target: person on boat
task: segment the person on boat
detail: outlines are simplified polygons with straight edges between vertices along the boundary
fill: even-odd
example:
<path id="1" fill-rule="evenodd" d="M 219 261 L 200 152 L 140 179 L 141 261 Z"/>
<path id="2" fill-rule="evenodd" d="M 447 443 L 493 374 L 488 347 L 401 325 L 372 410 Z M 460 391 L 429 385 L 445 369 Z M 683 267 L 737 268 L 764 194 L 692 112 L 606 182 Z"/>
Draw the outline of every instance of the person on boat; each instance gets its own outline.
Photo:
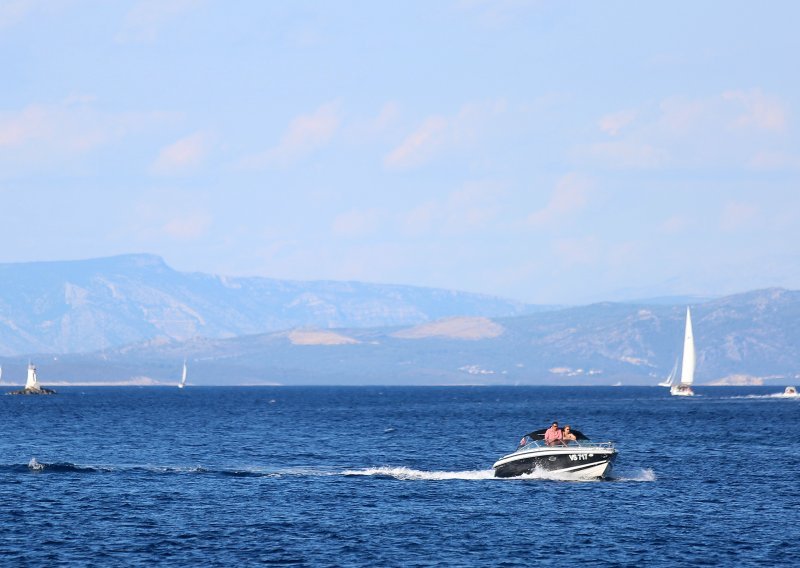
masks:
<path id="1" fill-rule="evenodd" d="M 562 432 L 558 427 L 558 422 L 553 422 L 550 428 L 547 429 L 544 436 L 544 440 L 547 446 L 551 446 L 556 444 L 562 442 L 563 437 Z"/>
<path id="2" fill-rule="evenodd" d="M 576 435 L 571 432 L 571 426 L 566 424 L 563 430 L 562 438 L 563 442 L 568 444 L 571 441 L 577 441 Z"/>
<path id="3" fill-rule="evenodd" d="M 526 445 L 527 443 L 527 436 L 523 436 L 519 443 L 518 447 L 522 447 Z"/>

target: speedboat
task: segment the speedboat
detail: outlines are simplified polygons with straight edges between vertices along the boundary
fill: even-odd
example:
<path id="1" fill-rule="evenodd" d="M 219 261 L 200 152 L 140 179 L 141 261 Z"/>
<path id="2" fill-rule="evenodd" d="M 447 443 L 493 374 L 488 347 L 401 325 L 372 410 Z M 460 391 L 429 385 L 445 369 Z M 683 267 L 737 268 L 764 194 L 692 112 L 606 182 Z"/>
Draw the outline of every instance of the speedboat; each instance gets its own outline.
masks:
<path id="1" fill-rule="evenodd" d="M 792 386 L 787 386 L 784 391 L 784 392 L 778 395 L 783 398 L 796 398 L 800 397 L 798 394 L 796 387 Z"/>
<path id="2" fill-rule="evenodd" d="M 493 466 L 495 477 L 506 478 L 529 474 L 538 469 L 562 475 L 566 479 L 582 479 L 605 478 L 610 472 L 618 452 L 612 442 L 595 443 L 590 441 L 587 437 L 577 430 L 571 430 L 576 437 L 576 441 L 560 441 L 551 446 L 544 443 L 545 428 L 525 435 L 514 452 L 500 458 Z"/>

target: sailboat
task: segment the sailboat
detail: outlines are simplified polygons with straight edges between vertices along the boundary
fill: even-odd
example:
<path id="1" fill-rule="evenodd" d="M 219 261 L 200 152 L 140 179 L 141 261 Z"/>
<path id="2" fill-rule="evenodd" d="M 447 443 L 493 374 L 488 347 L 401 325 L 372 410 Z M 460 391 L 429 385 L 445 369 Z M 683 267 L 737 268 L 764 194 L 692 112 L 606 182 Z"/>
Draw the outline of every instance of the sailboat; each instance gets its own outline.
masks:
<path id="1" fill-rule="evenodd" d="M 674 396 L 694 396 L 691 386 L 693 384 L 696 359 L 691 319 L 690 309 L 687 307 L 686 321 L 680 383 L 670 386 L 670 393 Z"/>
<path id="2" fill-rule="evenodd" d="M 184 388 L 186 384 L 187 374 L 187 367 L 186 360 L 184 360 L 181 380 L 178 386 L 180 389 Z"/>

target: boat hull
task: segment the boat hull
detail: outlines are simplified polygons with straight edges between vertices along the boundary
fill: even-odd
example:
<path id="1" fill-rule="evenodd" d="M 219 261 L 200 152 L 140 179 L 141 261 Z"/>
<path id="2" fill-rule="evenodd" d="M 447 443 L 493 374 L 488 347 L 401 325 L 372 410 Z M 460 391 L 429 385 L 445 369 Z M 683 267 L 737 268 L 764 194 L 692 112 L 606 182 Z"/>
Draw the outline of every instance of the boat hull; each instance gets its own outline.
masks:
<path id="1" fill-rule="evenodd" d="M 678 385 L 671 388 L 670 392 L 672 396 L 694 396 L 694 393 L 690 387 L 686 385 Z"/>
<path id="2" fill-rule="evenodd" d="M 565 447 L 527 452 L 520 452 L 503 457 L 494 464 L 494 476 L 500 478 L 516 477 L 522 475 L 530 474 L 537 470 L 555 473 L 568 479 L 584 479 L 603 478 L 609 475 L 617 453 L 615 449 Z"/>

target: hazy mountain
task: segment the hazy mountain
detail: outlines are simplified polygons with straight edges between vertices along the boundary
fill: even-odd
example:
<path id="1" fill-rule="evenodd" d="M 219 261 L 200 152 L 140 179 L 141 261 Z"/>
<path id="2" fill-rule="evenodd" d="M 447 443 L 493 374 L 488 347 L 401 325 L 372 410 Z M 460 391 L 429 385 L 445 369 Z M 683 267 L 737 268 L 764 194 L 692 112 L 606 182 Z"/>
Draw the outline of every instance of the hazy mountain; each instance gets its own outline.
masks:
<path id="1" fill-rule="evenodd" d="M 41 359 L 40 374 L 42 380 L 116 381 L 143 377 L 154 381 L 177 382 L 184 357 L 189 360 L 190 384 L 245 384 L 268 383 L 295 384 L 420 384 L 504 383 L 559 384 L 654 384 L 668 374 L 682 348 L 685 306 L 601 304 L 507 318 L 455 317 L 413 326 L 330 330 L 307 328 L 227 339 L 195 339 L 185 342 L 161 340 L 90 354 Z M 800 292 L 772 289 L 731 296 L 691 306 L 698 354 L 696 380 L 699 385 L 737 376 L 789 384 L 800 372 Z M 20 367 L 13 372 L 23 377 L 24 359 L 4 363 Z"/>
<path id="2" fill-rule="evenodd" d="M 323 328 L 412 325 L 454 315 L 507 316 L 533 312 L 543 308 L 489 296 L 446 290 L 406 286 L 324 281 L 307 282 L 257 278 L 231 278 L 198 273 L 185 273 L 172 270 L 160 257 L 149 255 L 126 255 L 82 261 L 0 264 L 0 356 L 36 352 L 69 353 L 97 350 L 159 338 L 182 340 L 198 336 L 218 338 L 260 333 L 303 326 Z"/>

